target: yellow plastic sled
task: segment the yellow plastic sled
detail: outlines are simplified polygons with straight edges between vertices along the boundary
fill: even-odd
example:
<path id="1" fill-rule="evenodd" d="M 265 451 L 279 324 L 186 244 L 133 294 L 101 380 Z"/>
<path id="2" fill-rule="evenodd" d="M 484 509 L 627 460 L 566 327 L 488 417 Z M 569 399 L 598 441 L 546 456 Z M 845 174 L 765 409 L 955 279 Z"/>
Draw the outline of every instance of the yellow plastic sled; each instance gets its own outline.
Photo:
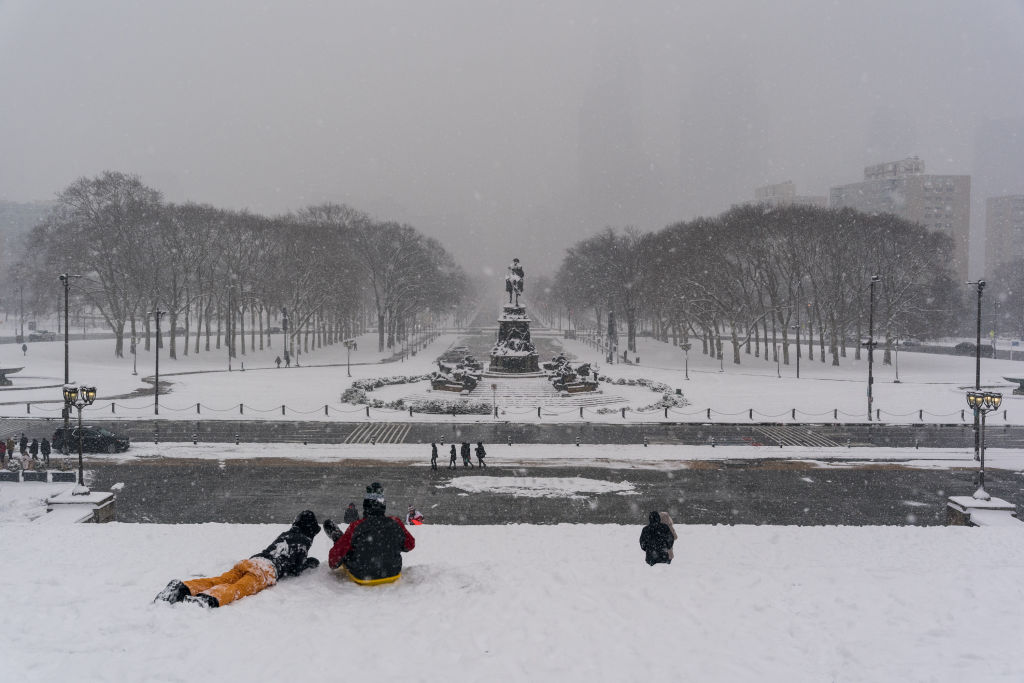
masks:
<path id="1" fill-rule="evenodd" d="M 342 566 L 335 570 L 338 574 L 362 586 L 372 586 L 396 582 L 401 577 L 401 573 L 391 577 L 387 577 L 379 579 L 360 579 L 355 577 L 348 571 L 346 567 Z"/>

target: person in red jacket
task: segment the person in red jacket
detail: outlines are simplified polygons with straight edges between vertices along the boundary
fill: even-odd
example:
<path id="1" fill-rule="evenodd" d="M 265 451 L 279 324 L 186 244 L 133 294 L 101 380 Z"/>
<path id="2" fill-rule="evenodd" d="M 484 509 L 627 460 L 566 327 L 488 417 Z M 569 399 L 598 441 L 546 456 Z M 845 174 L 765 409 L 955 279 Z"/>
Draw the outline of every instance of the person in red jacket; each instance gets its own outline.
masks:
<path id="1" fill-rule="evenodd" d="M 335 543 L 329 553 L 329 565 L 331 569 L 343 569 L 353 581 L 362 585 L 372 585 L 392 582 L 400 578 L 402 567 L 401 553 L 414 550 L 415 540 L 398 517 L 385 515 L 386 503 L 381 485 L 375 482 L 368 487 L 363 503 L 363 518 L 350 524 L 343 533 L 331 520 L 324 520 L 324 530 Z"/>

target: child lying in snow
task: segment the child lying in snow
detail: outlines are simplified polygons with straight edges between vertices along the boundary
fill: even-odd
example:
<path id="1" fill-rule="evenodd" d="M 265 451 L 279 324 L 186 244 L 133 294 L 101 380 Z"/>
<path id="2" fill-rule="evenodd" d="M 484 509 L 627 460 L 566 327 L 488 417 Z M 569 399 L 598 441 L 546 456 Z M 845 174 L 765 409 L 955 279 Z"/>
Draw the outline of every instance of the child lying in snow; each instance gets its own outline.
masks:
<path id="1" fill-rule="evenodd" d="M 193 579 L 185 581 L 172 580 L 155 599 L 175 603 L 184 601 L 214 608 L 228 604 L 246 596 L 255 594 L 276 583 L 279 578 L 298 575 L 305 570 L 318 567 L 320 561 L 307 555 L 313 539 L 321 530 L 315 515 L 311 510 L 305 510 L 298 515 L 290 528 L 278 536 L 273 543 L 261 552 L 237 563 L 232 569 L 218 577 Z"/>

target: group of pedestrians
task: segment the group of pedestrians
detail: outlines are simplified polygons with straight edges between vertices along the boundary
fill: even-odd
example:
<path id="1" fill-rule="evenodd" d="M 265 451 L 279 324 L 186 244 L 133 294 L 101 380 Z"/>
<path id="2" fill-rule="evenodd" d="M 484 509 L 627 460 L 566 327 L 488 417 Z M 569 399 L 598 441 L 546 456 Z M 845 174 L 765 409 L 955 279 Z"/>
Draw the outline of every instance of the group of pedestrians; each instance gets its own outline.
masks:
<path id="1" fill-rule="evenodd" d="M 30 441 L 23 432 L 17 442 L 10 436 L 6 441 L 0 440 L 0 467 L 5 467 L 16 462 L 23 469 L 34 469 L 40 464 L 44 467 L 49 467 L 52 449 L 50 441 L 44 437 L 41 441 L 35 438 Z"/>
<path id="2" fill-rule="evenodd" d="M 229 571 L 214 577 L 172 581 L 157 595 L 156 600 L 172 603 L 187 602 L 210 608 L 218 608 L 271 587 L 281 579 L 318 568 L 320 563 L 317 558 L 309 556 L 310 546 L 322 528 L 312 510 L 304 510 L 298 514 L 291 526 L 276 537 L 266 549 L 235 564 Z M 321 526 L 333 543 L 328 556 L 328 566 L 359 585 L 374 585 L 393 582 L 400 578 L 402 567 L 402 553 L 415 549 L 415 540 L 398 517 L 385 515 L 386 505 L 382 486 L 375 482 L 366 488 L 361 519 L 352 502 L 344 514 L 348 526 L 343 530 L 327 518 Z M 410 506 L 413 523 L 422 523 L 422 516 Z"/>
<path id="3" fill-rule="evenodd" d="M 469 442 L 462 442 L 460 449 L 457 450 L 455 443 L 451 444 L 449 453 L 450 457 L 448 469 L 457 469 L 457 459 L 460 453 L 464 467 L 474 468 L 472 461 L 472 455 L 473 449 Z M 484 459 L 486 456 L 486 451 L 482 442 L 478 442 L 475 448 L 475 452 L 478 467 L 487 467 Z M 437 470 L 438 448 L 437 443 L 431 443 L 431 470 Z"/>

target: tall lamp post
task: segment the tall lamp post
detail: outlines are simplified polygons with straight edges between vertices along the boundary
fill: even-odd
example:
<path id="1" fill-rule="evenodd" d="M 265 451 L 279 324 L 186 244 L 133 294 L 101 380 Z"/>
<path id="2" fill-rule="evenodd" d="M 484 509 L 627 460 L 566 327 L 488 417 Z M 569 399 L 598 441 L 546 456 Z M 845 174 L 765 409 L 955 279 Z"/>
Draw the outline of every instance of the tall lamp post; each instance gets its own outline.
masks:
<path id="1" fill-rule="evenodd" d="M 286 366 L 290 366 L 290 354 L 288 328 L 289 319 L 288 317 L 287 308 L 282 308 L 282 344 L 284 348 L 284 351 Z"/>
<path id="2" fill-rule="evenodd" d="M 154 414 L 159 416 L 159 354 L 161 343 L 161 329 L 160 324 L 162 316 L 167 312 L 163 310 L 155 310 L 151 312 L 155 320 L 156 330 L 155 361 L 154 404 Z"/>
<path id="3" fill-rule="evenodd" d="M 983 291 L 986 285 L 985 280 L 979 280 L 966 283 L 977 288 L 977 311 L 976 334 L 976 365 L 975 392 L 980 392 L 980 371 L 981 349 L 981 331 L 982 297 Z M 980 460 L 980 428 L 979 411 L 974 411 L 975 460 Z"/>
<path id="4" fill-rule="evenodd" d="M 688 352 L 693 344 L 685 342 L 680 345 L 684 352 L 684 359 L 685 377 L 686 381 L 690 379 L 688 375 Z"/>
<path id="5" fill-rule="evenodd" d="M 984 455 L 985 451 L 984 440 L 985 418 L 987 413 L 998 409 L 1003 396 L 999 393 L 974 391 L 969 391 L 966 396 L 968 405 L 973 409 L 976 420 L 980 419 L 979 487 L 973 495 L 974 500 L 990 500 L 990 496 L 985 489 L 985 472 Z"/>
<path id="6" fill-rule="evenodd" d="M 79 275 L 71 275 L 67 273 L 63 273 L 58 275 L 64 290 L 64 384 L 70 383 L 69 374 L 69 298 L 70 278 L 82 277 Z M 64 456 L 68 456 L 68 435 L 70 416 L 70 407 L 65 406 L 64 412 L 64 425 L 62 453 Z"/>
<path id="7" fill-rule="evenodd" d="M 78 480 L 79 486 L 73 491 L 74 495 L 86 495 L 90 492 L 84 485 L 82 412 L 83 408 L 94 403 L 97 393 L 96 387 L 84 385 L 79 387 L 67 382 L 62 388 L 65 410 L 69 412 L 72 406 L 78 409 L 79 456 L 78 460 L 79 466 Z M 64 452 L 67 453 L 67 440 L 65 431 Z"/>
<path id="8" fill-rule="evenodd" d="M 800 327 L 799 323 L 792 326 L 795 331 L 796 337 L 795 349 L 796 357 L 796 378 L 800 378 L 800 358 L 801 354 L 800 347 Z"/>
<path id="9" fill-rule="evenodd" d="M 350 367 L 350 358 L 351 350 L 355 342 L 354 339 L 346 339 L 343 343 L 347 351 L 347 376 L 351 378 Z"/>
<path id="10" fill-rule="evenodd" d="M 879 275 L 873 275 L 870 280 L 869 311 L 869 337 L 865 344 L 868 348 L 868 374 L 867 397 L 867 418 L 869 422 L 872 421 L 873 396 L 873 350 L 875 346 L 873 335 L 874 290 L 875 286 L 881 279 Z"/>

